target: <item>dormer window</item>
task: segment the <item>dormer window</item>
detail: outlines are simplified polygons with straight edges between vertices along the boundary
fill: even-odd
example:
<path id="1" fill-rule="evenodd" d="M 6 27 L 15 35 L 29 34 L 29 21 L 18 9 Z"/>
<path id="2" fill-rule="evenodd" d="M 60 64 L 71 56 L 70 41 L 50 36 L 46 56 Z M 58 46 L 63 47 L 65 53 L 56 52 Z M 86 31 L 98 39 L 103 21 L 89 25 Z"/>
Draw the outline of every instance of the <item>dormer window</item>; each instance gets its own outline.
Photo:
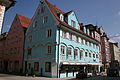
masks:
<path id="1" fill-rule="evenodd" d="M 64 17 L 63 14 L 60 14 L 60 20 L 63 21 L 64 21 Z"/>
<path id="2" fill-rule="evenodd" d="M 76 22 L 72 20 L 71 21 L 71 26 L 74 27 L 76 26 Z"/>

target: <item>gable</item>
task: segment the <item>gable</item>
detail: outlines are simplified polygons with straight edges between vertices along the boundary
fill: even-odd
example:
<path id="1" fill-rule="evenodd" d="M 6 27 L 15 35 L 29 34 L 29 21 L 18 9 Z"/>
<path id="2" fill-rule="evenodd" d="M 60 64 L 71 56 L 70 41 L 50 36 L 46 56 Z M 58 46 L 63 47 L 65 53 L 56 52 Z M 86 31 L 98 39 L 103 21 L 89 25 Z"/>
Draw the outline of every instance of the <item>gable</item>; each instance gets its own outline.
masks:
<path id="1" fill-rule="evenodd" d="M 28 29 L 27 32 L 28 33 L 33 31 L 41 27 L 48 27 L 46 26 L 51 25 L 58 24 L 58 22 L 55 17 L 52 13 L 47 3 L 43 0 L 41 0 L 38 6 L 38 7 L 35 12 L 34 16 L 33 16 L 31 24 L 30 24 Z"/>
<path id="2" fill-rule="evenodd" d="M 75 12 L 74 13 L 73 11 L 69 13 L 68 12 L 66 21 L 68 24 L 69 25 L 75 28 L 80 30 L 79 22 L 78 22 Z M 73 26 L 73 25 L 74 25 L 75 26 Z"/>

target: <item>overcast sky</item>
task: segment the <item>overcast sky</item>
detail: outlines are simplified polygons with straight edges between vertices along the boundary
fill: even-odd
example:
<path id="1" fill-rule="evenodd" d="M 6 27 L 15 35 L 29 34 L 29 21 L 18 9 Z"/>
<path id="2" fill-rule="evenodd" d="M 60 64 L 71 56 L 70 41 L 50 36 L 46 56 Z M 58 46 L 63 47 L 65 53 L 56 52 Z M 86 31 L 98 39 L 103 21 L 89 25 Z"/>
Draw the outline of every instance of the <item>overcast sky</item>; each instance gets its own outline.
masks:
<path id="1" fill-rule="evenodd" d="M 74 10 L 76 13 L 78 19 L 80 23 L 87 24 L 92 24 L 100 26 L 102 26 L 107 34 L 110 36 L 120 34 L 120 0 L 47 0 L 50 2 L 55 5 L 59 8 L 65 12 L 67 12 L 71 10 Z M 5 15 L 4 23 L 4 27 L 3 32 L 4 32 L 8 31 L 16 14 L 17 13 L 25 16 L 30 18 L 34 15 L 35 11 L 38 6 L 39 2 L 39 0 L 15 0 L 17 1 L 16 5 L 8 10 Z M 119 39 L 116 40 L 119 41 Z"/>

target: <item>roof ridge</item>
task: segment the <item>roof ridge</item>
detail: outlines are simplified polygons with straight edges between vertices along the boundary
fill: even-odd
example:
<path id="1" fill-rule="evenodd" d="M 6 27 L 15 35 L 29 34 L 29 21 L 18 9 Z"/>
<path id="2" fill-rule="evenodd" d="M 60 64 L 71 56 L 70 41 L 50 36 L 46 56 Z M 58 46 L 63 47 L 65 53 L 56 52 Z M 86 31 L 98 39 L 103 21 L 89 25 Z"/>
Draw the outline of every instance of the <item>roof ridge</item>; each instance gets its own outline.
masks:
<path id="1" fill-rule="evenodd" d="M 19 17 L 20 16 L 26 18 L 31 19 L 31 18 L 24 16 L 20 14 L 15 14 Z"/>
<path id="2" fill-rule="evenodd" d="M 63 14 L 65 14 L 65 12 L 64 12 L 60 9 L 55 6 L 49 2 L 47 1 L 49 0 L 45 0 L 45 2 L 51 7 L 55 9 L 53 10 L 56 10 L 62 13 Z"/>
<path id="3" fill-rule="evenodd" d="M 29 25 L 32 20 L 32 19 L 27 17 L 20 14 L 16 14 L 16 15 L 18 18 L 21 24 L 24 28 L 28 28 Z"/>

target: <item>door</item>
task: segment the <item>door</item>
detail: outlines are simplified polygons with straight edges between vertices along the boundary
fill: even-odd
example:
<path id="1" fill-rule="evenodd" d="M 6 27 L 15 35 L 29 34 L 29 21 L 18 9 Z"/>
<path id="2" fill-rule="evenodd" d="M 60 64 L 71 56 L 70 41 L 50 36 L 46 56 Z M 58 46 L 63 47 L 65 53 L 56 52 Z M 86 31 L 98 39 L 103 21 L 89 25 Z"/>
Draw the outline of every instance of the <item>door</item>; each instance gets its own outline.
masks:
<path id="1" fill-rule="evenodd" d="M 27 61 L 25 61 L 25 72 L 27 72 Z"/>
<path id="2" fill-rule="evenodd" d="M 41 76 L 43 76 L 43 68 L 41 68 Z"/>

